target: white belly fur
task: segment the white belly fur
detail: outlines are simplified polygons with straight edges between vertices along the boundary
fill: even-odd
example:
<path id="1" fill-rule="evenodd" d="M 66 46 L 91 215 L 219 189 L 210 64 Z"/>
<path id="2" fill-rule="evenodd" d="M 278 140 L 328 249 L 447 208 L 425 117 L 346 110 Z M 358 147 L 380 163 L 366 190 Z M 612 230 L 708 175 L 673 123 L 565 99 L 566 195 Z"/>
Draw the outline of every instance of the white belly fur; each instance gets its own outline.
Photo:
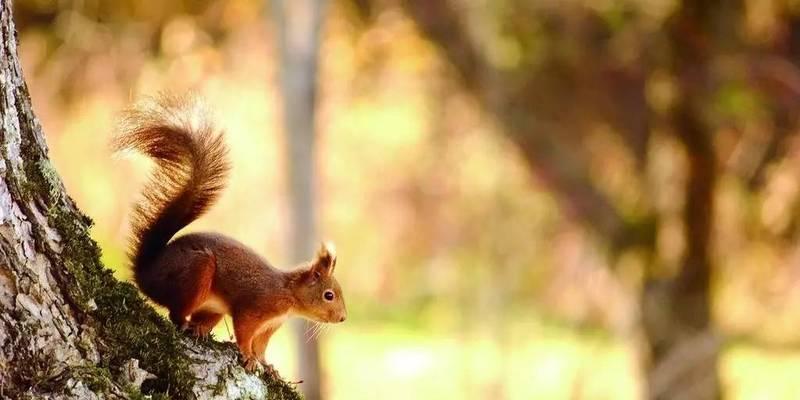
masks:
<path id="1" fill-rule="evenodd" d="M 230 315 L 230 308 L 226 302 L 220 297 L 212 295 L 206 299 L 200 307 L 198 307 L 198 311 L 203 311 Z M 288 317 L 289 313 L 287 313 L 263 322 L 256 331 L 256 334 L 262 333 L 268 329 L 278 327 L 284 323 Z"/>
<path id="2" fill-rule="evenodd" d="M 209 297 L 205 301 L 198 309 L 198 310 L 216 313 L 225 314 L 230 314 L 230 310 L 228 304 L 221 298 L 213 295 Z"/>
<path id="3" fill-rule="evenodd" d="M 272 328 L 276 328 L 280 326 L 288 317 L 288 313 L 283 315 L 270 319 L 262 323 L 256 331 L 256 335 L 262 333 L 268 329 Z"/>

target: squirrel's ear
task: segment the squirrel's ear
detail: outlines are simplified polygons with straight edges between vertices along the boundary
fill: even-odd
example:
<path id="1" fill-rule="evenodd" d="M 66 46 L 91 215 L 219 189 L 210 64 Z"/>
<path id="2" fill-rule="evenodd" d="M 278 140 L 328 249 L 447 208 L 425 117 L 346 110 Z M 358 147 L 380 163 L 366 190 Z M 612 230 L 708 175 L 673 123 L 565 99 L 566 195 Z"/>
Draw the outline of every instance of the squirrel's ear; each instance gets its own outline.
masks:
<path id="1" fill-rule="evenodd" d="M 336 257 L 335 246 L 330 242 L 323 242 L 317 253 L 316 259 L 313 265 L 314 272 L 318 272 L 322 275 L 328 276 L 332 275 L 336 264 Z"/>

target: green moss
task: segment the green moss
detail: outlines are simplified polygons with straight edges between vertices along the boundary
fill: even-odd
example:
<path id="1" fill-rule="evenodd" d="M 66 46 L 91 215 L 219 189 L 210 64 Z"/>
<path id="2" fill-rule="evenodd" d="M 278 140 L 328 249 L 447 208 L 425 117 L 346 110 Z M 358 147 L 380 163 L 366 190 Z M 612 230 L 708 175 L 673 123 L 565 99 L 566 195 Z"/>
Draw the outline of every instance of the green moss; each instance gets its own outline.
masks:
<path id="1" fill-rule="evenodd" d="M 132 389 L 127 392 L 126 393 L 128 397 L 129 400 L 151 400 L 155 397 L 149 397 L 137 389 Z"/>
<path id="2" fill-rule="evenodd" d="M 138 359 L 141 368 L 155 375 L 155 379 L 145 381 L 141 390 L 131 389 L 129 395 L 133 398 L 142 398 L 142 392 L 151 395 L 153 399 L 180 399 L 193 397 L 191 390 L 197 380 L 190 369 L 190 361 L 186 356 L 181 334 L 140 297 L 136 288 L 130 284 L 117 281 L 109 270 L 100 263 L 100 249 L 88 234 L 92 220 L 79 212 L 70 198 L 64 194 L 58 175 L 38 146 L 23 142 L 22 149 L 26 167 L 24 180 L 10 182 L 10 187 L 19 197 L 44 207 L 50 225 L 60 234 L 61 254 L 55 254 L 45 244 L 46 232 L 37 231 L 37 250 L 46 254 L 50 260 L 64 262 L 55 271 L 63 275 L 57 277 L 67 289 L 66 297 L 72 305 L 92 317 L 95 326 L 102 341 L 101 348 L 102 359 L 99 366 L 72 371 L 73 375 L 94 389 L 102 390 L 110 387 L 113 377 L 120 372 L 124 363 L 131 359 Z M 300 399 L 299 395 L 288 384 L 263 377 L 269 387 L 270 399 Z M 226 351 L 235 351 L 232 347 L 213 342 L 203 344 L 213 350 L 225 347 Z M 225 384 L 222 377 L 217 385 L 221 391 Z"/>
<path id="3" fill-rule="evenodd" d="M 88 388 L 95 392 L 102 393 L 108 393 L 113 386 L 113 378 L 107 369 L 95 366 L 82 366 L 80 367 L 76 367 L 71 370 L 71 376 L 87 385 Z"/>
<path id="4" fill-rule="evenodd" d="M 61 190 L 60 179 L 51 162 L 47 159 L 42 159 L 33 164 L 41 177 L 46 183 L 46 187 L 48 190 L 47 194 L 53 203 L 58 203 L 63 195 L 63 191 Z"/>
<path id="5" fill-rule="evenodd" d="M 14 314 L 13 316 L 18 322 L 17 329 L 11 332 L 12 336 L 12 343 L 17 350 L 14 355 L 14 368 L 10 377 L 12 382 L 15 382 L 15 387 L 27 387 L 33 390 L 37 390 L 41 388 L 49 388 L 53 386 L 52 377 L 52 363 L 48 362 L 46 355 L 39 353 L 39 348 L 31 340 L 41 328 L 40 322 L 35 320 L 28 320 L 21 314 Z"/>
<path id="6" fill-rule="evenodd" d="M 282 380 L 276 380 L 265 373 L 260 377 L 267 383 L 268 391 L 268 400 L 296 400 L 302 398 L 292 385 Z"/>
<path id="7" fill-rule="evenodd" d="M 28 162 L 26 170 L 27 176 L 26 193 L 46 208 L 49 222 L 61 236 L 61 254 L 48 254 L 50 260 L 62 260 L 64 276 L 60 277 L 67 290 L 67 296 L 73 305 L 95 319 L 99 335 L 103 340 L 101 369 L 107 373 L 86 375 L 93 384 L 98 384 L 120 370 L 123 364 L 132 358 L 138 359 L 142 368 L 156 375 L 156 379 L 147 383 L 149 390 L 156 393 L 171 393 L 174 398 L 189 397 L 196 379 L 189 369 L 189 361 L 184 354 L 184 347 L 176 330 L 142 300 L 132 285 L 116 281 L 110 271 L 100 264 L 100 249 L 89 236 L 90 219 L 77 211 L 73 202 L 65 196 L 57 174 L 50 163 L 41 157 L 26 157 L 27 160 L 39 158 L 39 162 Z M 40 252 L 51 253 L 51 249 L 43 245 L 46 232 L 37 232 Z"/>

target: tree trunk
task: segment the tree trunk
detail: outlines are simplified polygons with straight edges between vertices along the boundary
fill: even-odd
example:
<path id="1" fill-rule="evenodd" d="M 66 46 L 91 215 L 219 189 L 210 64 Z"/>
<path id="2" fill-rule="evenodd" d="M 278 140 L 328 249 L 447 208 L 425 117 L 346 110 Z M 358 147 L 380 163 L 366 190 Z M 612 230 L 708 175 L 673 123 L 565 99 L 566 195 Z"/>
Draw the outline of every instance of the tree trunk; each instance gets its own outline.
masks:
<path id="1" fill-rule="evenodd" d="M 676 279 L 663 287 L 668 295 L 665 303 L 658 304 L 658 299 L 646 298 L 653 295 L 653 285 L 649 285 L 644 293 L 646 304 L 650 307 L 644 308 L 644 328 L 648 335 L 653 366 L 650 373 L 649 388 L 650 399 L 714 399 L 720 396 L 717 368 L 720 339 L 713 328 L 711 296 L 712 262 L 709 252 L 714 204 L 713 193 L 716 180 L 717 170 L 709 129 L 699 115 L 697 106 L 693 104 L 698 98 L 686 93 L 673 112 L 674 125 L 678 136 L 684 144 L 688 158 L 688 168 L 684 212 L 684 232 L 687 242 L 681 270 Z M 660 313 L 653 308 L 660 307 L 667 311 Z M 662 320 L 656 321 L 655 315 L 661 316 Z"/>
<path id="2" fill-rule="evenodd" d="M 39 123 L 32 111 L 30 99 L 17 56 L 17 43 L 10 1 L 0 1 L 0 116 L 2 120 L 0 164 L 0 398 L 104 399 L 111 398 L 140 398 L 142 394 L 165 395 L 170 398 L 251 398 L 295 399 L 300 397 L 284 382 L 248 374 L 241 367 L 234 344 L 194 340 L 179 333 L 144 301 L 132 285 L 118 282 L 99 262 L 100 250 L 89 236 L 90 219 L 81 213 L 67 194 L 59 177 L 47 157 L 47 149 Z"/>
<path id="3" fill-rule="evenodd" d="M 283 104 L 284 126 L 288 151 L 287 166 L 291 215 L 291 255 L 291 263 L 299 263 L 305 260 L 314 252 L 316 244 L 315 201 L 314 183 L 315 179 L 314 149 L 315 139 L 315 111 L 317 88 L 317 72 L 321 30 L 326 0 L 273 0 L 273 16 L 276 24 L 280 55 L 280 72 Z M 319 343 L 317 337 L 305 338 L 306 329 L 302 321 L 296 320 L 291 323 L 298 349 L 299 375 L 303 381 L 301 389 L 307 400 L 319 400 L 322 396 L 322 379 L 319 358 Z"/>
<path id="4" fill-rule="evenodd" d="M 673 281 L 666 283 L 650 282 L 643 294 L 643 325 L 649 340 L 651 364 L 648 389 L 650 399 L 715 399 L 721 397 L 717 365 L 721 339 L 713 327 L 711 285 L 713 268 L 710 253 L 714 212 L 714 191 L 717 175 L 716 157 L 712 139 L 713 131 L 702 115 L 703 106 L 709 96 L 709 62 L 714 57 L 712 44 L 720 45 L 714 38 L 716 26 L 738 26 L 728 21 L 716 20 L 715 15 L 727 15 L 731 7 L 737 7 L 733 1 L 723 5 L 714 0 L 693 0 L 682 2 L 680 9 L 672 18 L 668 27 L 668 37 L 672 54 L 672 69 L 677 81 L 678 97 L 670 115 L 672 128 L 685 149 L 688 163 L 683 216 L 686 245 L 680 272 Z M 729 32 L 730 37 L 735 37 L 735 32 Z"/>
<path id="5" fill-rule="evenodd" d="M 566 214 L 606 241 L 612 253 L 641 247 L 651 254 L 655 253 L 657 215 L 643 215 L 640 221 L 623 218 L 609 198 L 594 186 L 587 164 L 567 139 L 575 129 L 548 123 L 552 114 L 565 121 L 564 114 L 577 118 L 578 114 L 552 113 L 552 103 L 588 114 L 608 103 L 620 106 L 600 121 L 611 124 L 617 115 L 633 114 L 642 116 L 618 127 L 633 150 L 645 156 L 650 117 L 644 90 L 649 67 L 644 62 L 637 68 L 610 68 L 607 75 L 593 73 L 604 69 L 604 56 L 593 41 L 581 42 L 586 63 L 573 70 L 554 56 L 553 69 L 528 67 L 508 70 L 494 67 L 484 54 L 482 44 L 472 40 L 463 8 L 449 1 L 401 0 L 401 4 L 425 36 L 433 42 L 442 56 L 450 62 L 463 86 L 473 94 L 483 108 L 497 119 L 498 125 L 519 148 L 530 168 L 555 195 Z M 679 276 L 663 281 L 650 280 L 641 296 L 642 324 L 648 342 L 650 361 L 647 386 L 649 399 L 714 399 L 720 394 L 716 370 L 720 339 L 712 327 L 710 286 L 712 269 L 709 248 L 712 232 L 714 189 L 717 173 L 712 138 L 713 128 L 702 119 L 703 102 L 708 93 L 707 68 L 713 46 L 719 45 L 716 26 L 731 30 L 740 25 L 710 20 L 717 13 L 727 18 L 740 15 L 736 2 L 688 0 L 681 2 L 671 21 L 665 38 L 674 57 L 673 73 L 678 81 L 679 97 L 670 118 L 671 126 L 684 147 L 689 160 L 684 213 L 684 235 L 687 245 Z M 580 91 L 584 85 L 598 93 L 631 94 L 625 103 L 613 97 L 601 102 L 592 96 L 592 90 Z M 567 81 L 561 90 L 552 90 L 552 82 Z M 727 32 L 722 37 L 733 42 L 736 32 Z M 568 104 L 559 103 L 559 99 L 568 99 Z M 569 96 L 561 94 L 569 88 Z"/>

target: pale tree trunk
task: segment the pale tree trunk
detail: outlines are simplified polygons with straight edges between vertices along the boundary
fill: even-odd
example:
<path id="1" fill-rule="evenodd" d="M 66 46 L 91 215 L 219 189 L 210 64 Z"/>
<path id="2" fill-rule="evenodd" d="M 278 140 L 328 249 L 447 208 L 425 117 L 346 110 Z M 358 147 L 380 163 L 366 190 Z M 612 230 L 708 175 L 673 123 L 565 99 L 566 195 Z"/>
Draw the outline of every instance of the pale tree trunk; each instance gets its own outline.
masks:
<path id="1" fill-rule="evenodd" d="M 317 89 L 317 72 L 320 41 L 320 31 L 323 23 L 326 0 L 272 0 L 273 12 L 279 46 L 284 128 L 288 150 L 287 166 L 291 215 L 290 225 L 292 230 L 290 237 L 291 261 L 297 263 L 307 259 L 313 252 L 316 244 L 314 177 L 315 110 Z M 298 320 L 291 322 L 298 349 L 299 375 L 303 382 L 301 390 L 308 400 L 317 400 L 321 398 L 322 379 L 319 358 L 319 343 L 316 337 L 306 340 L 304 322 Z"/>
<path id="2" fill-rule="evenodd" d="M 2 0 L 0 4 L 0 117 L 0 251 L 0 398 L 23 399 L 95 399 L 140 398 L 143 393 L 178 399 L 203 399 L 252 398 L 293 399 L 300 398 L 286 383 L 248 374 L 242 369 L 234 344 L 195 340 L 179 333 L 143 301 L 133 285 L 118 282 L 99 262 L 100 249 L 89 237 L 90 220 L 80 212 L 67 194 L 58 175 L 47 157 L 47 149 L 39 123 L 32 111 L 30 99 L 17 56 L 17 44 L 10 1 Z"/>

